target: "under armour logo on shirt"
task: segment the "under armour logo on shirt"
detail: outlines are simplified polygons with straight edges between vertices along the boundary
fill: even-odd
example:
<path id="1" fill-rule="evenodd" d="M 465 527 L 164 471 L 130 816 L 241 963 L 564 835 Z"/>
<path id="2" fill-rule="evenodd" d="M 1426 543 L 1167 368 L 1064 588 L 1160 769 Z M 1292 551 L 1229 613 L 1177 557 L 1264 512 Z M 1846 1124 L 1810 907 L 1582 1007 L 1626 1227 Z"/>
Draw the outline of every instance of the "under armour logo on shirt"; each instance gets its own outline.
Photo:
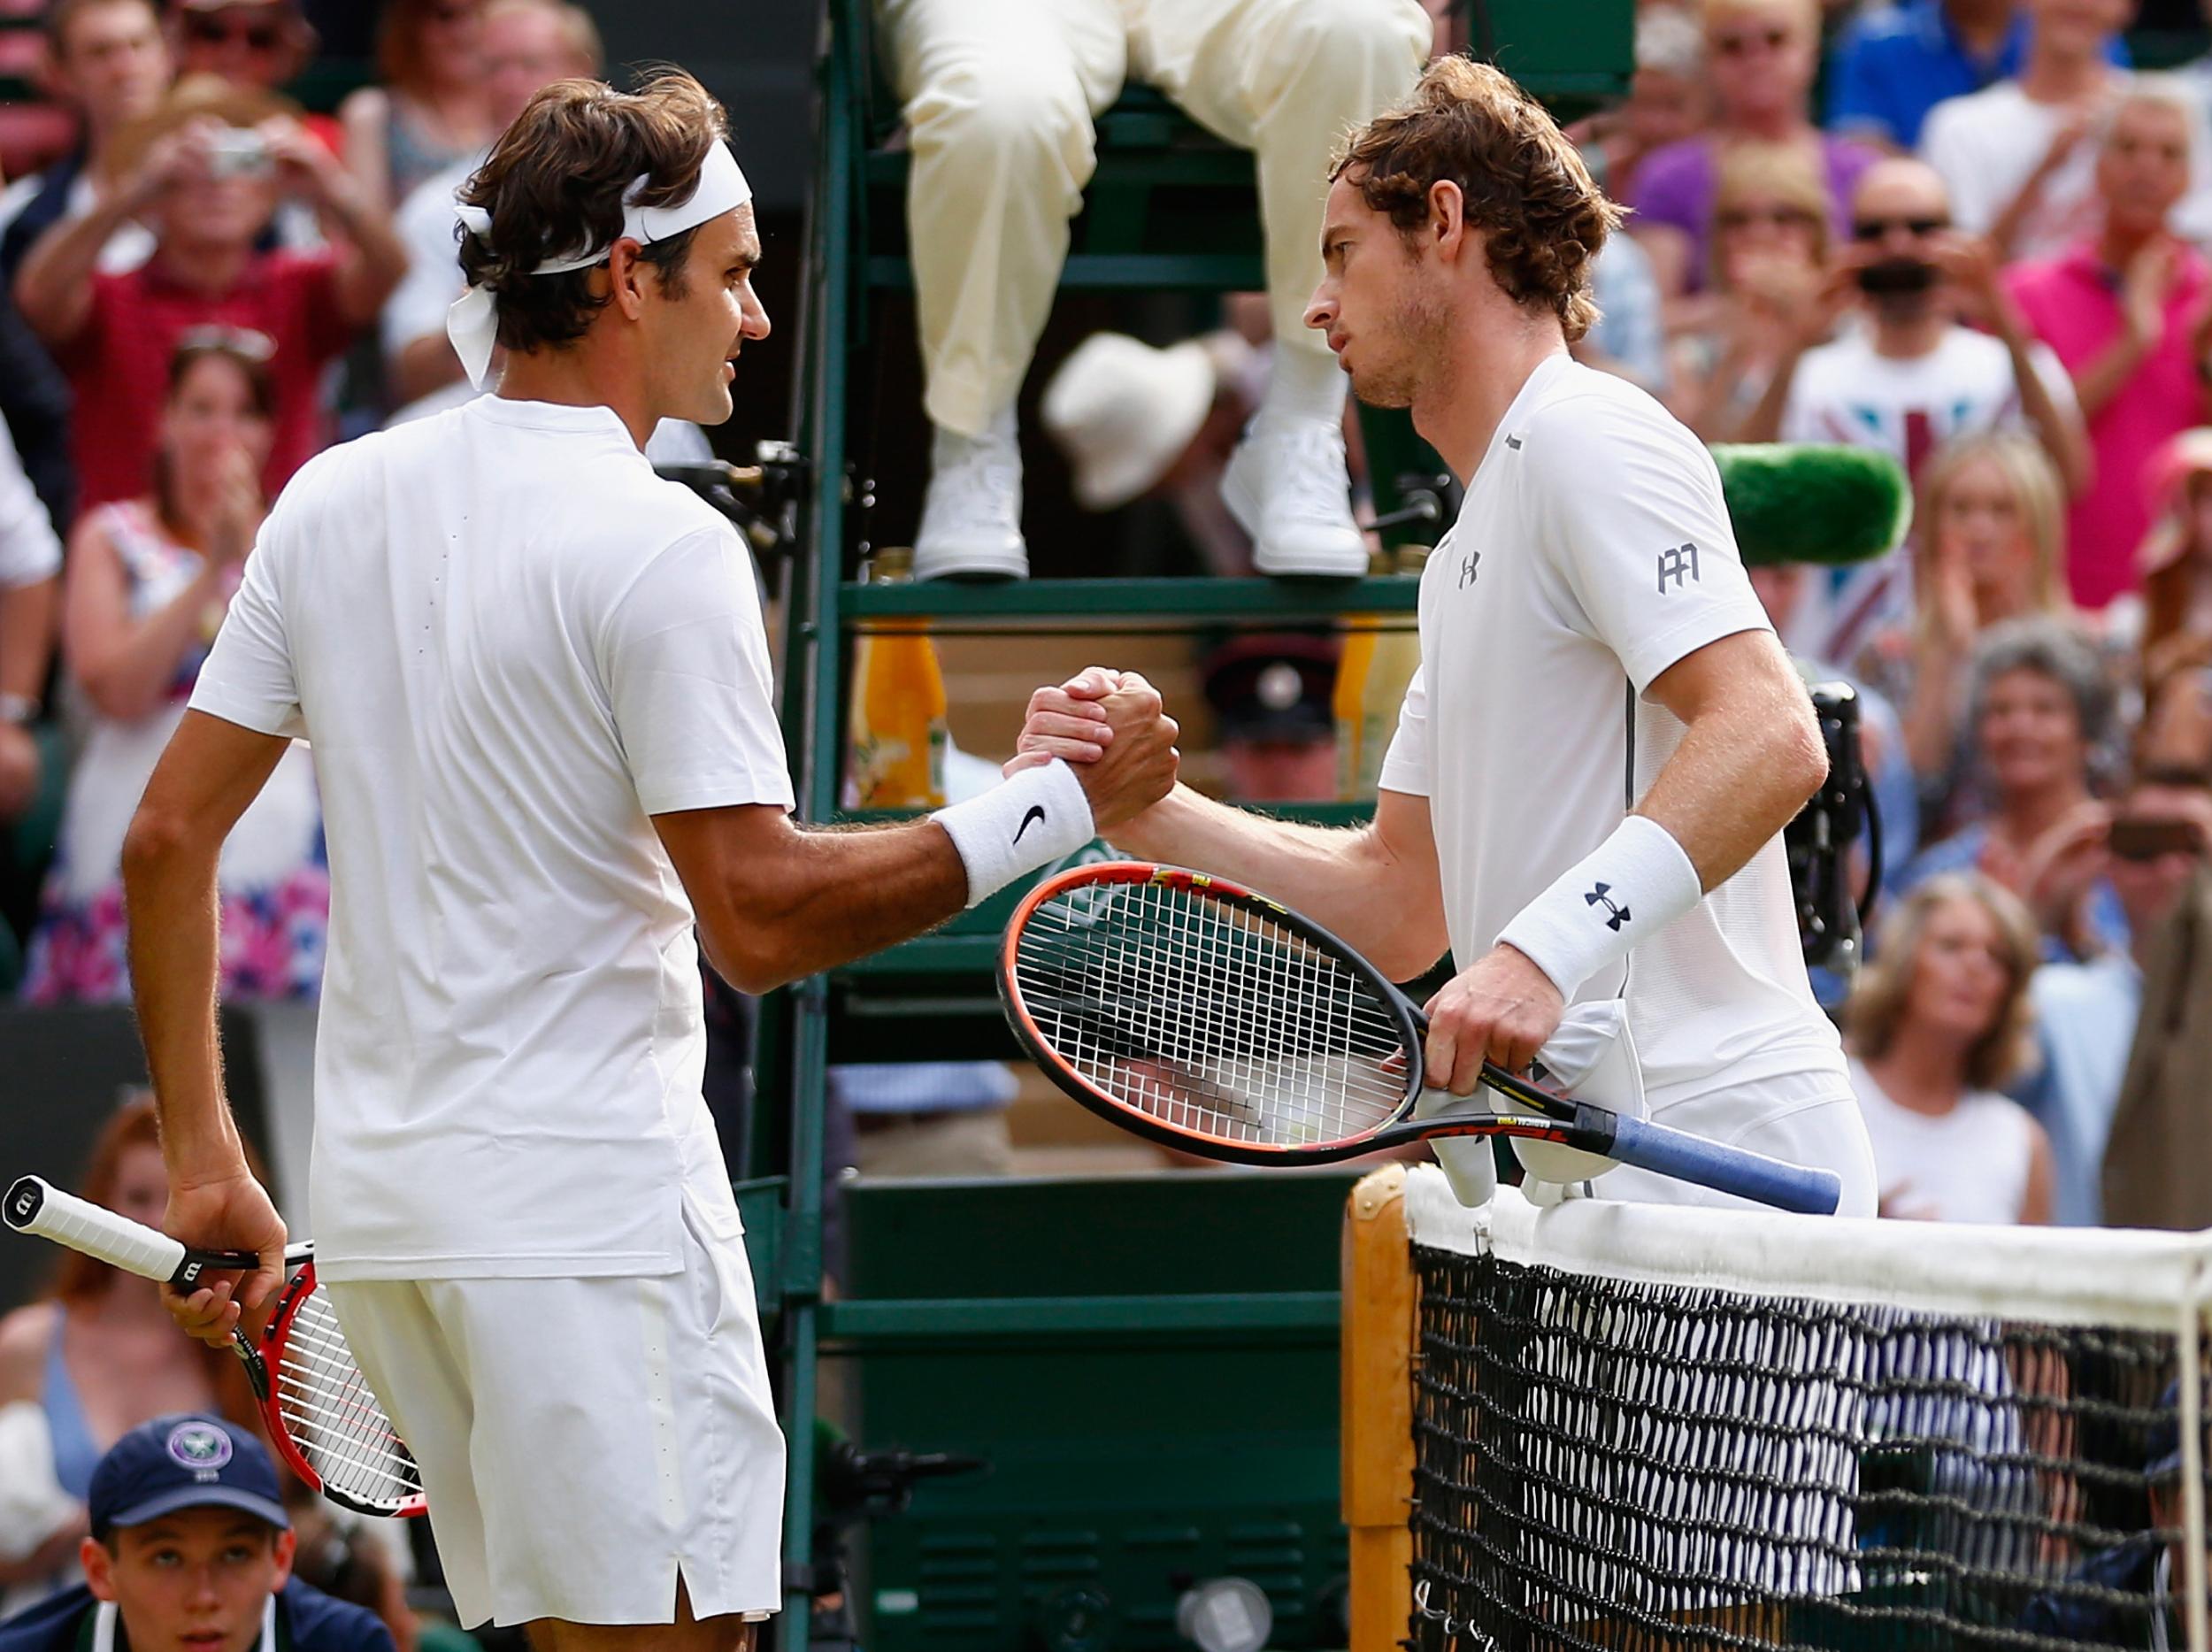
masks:
<path id="1" fill-rule="evenodd" d="M 1657 554 L 1657 590 L 1662 595 L 1668 593 L 1671 580 L 1678 590 L 1686 582 L 1700 582 L 1698 549 L 1694 542 L 1665 549 Z"/>
<path id="2" fill-rule="evenodd" d="M 1476 580 L 1481 553 L 1477 550 L 1469 552 L 1461 561 L 1458 583 L 1459 588 L 1463 589 Z"/>
<path id="3" fill-rule="evenodd" d="M 1609 911 L 1607 922 L 1609 929 L 1617 933 L 1624 925 L 1631 921 L 1631 912 L 1625 905 L 1618 905 L 1609 899 L 1610 885 L 1599 880 L 1594 886 L 1594 889 L 1585 894 L 1586 903 L 1592 906 L 1601 904 Z"/>

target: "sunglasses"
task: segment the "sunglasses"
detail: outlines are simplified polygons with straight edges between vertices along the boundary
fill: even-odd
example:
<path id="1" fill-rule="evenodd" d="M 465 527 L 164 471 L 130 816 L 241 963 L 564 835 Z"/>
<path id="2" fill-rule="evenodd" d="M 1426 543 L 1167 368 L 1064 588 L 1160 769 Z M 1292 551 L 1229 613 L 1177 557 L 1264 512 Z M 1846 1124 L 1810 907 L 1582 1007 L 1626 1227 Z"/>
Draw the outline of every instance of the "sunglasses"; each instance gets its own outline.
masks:
<path id="1" fill-rule="evenodd" d="M 1802 208 L 1788 206 L 1773 206 L 1762 208 L 1724 208 L 1716 214 L 1716 224 L 1720 229 L 1732 230 L 1759 225 L 1784 227 L 1812 227 L 1818 221 L 1815 215 Z"/>
<path id="2" fill-rule="evenodd" d="M 1863 219 L 1854 222 L 1851 232 L 1854 240 L 1870 242 L 1881 239 L 1893 229 L 1904 229 L 1916 236 L 1926 236 L 1950 227 L 1950 219 L 1939 217 Z"/>
<path id="3" fill-rule="evenodd" d="M 1793 38 L 1789 30 L 1780 27 L 1770 27 L 1766 29 L 1723 33 L 1714 36 L 1713 48 L 1719 55 L 1732 57 L 1747 55 L 1756 47 L 1763 46 L 1769 51 L 1779 50 Z"/>
<path id="4" fill-rule="evenodd" d="M 285 42 L 288 32 L 281 20 L 255 20 L 234 27 L 219 14 L 191 14 L 185 20 L 184 31 L 187 39 L 193 43 L 211 45 L 242 42 L 256 51 L 272 51 Z"/>

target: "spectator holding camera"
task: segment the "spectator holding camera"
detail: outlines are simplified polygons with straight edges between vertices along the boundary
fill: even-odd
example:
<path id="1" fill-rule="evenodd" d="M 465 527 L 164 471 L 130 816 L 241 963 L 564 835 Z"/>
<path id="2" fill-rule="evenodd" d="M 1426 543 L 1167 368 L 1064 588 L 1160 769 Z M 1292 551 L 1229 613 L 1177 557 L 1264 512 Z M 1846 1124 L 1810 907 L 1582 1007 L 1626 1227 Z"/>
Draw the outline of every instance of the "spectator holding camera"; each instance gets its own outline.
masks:
<path id="1" fill-rule="evenodd" d="M 123 834 L 147 780 L 177 723 L 238 582 L 266 508 L 261 481 L 273 431 L 273 376 L 254 334 L 219 332 L 188 334 L 170 360 L 152 494 L 91 510 L 73 533 L 65 589 L 64 661 L 95 716 L 72 773 L 57 853 L 32 938 L 23 994 L 33 1003 L 127 1001 L 129 995 L 120 869 Z M 304 746 L 292 746 L 227 842 L 219 872 L 223 915 L 221 992 L 227 999 L 312 1001 L 319 992 L 329 887 L 312 767 Z M 278 1096 L 279 1149 L 286 1155 L 305 1124 L 282 1113 L 289 1097 Z M 299 1187 L 297 1169 L 286 1162 L 286 1187 Z"/>
<path id="2" fill-rule="evenodd" d="M 1962 1222 L 2039 1224 L 2050 1220 L 2053 1179 L 2052 1145 L 2033 1117 L 1999 1090 L 2032 1059 L 2034 1045 L 2028 988 L 2038 958 L 2033 925 L 2016 897 L 1987 879 L 1968 872 L 1930 880 L 1887 912 L 1881 926 L 1880 948 L 1855 985 L 1846 1011 L 1851 1052 L 1849 1074 L 1872 1141 L 1885 1217 Z"/>
<path id="3" fill-rule="evenodd" d="M 2200 114 L 2188 95 L 2170 79 L 2145 76 L 2122 93 L 2095 156 L 2095 187 L 2102 209 L 2102 228 L 2055 257 L 2008 271 L 2006 283 L 2036 334 L 2052 346 L 2072 376 L 2094 451 L 2095 474 L 2091 487 L 2075 496 L 2069 521 L 2069 581 L 2075 600 L 2084 610 L 2099 611 L 2138 584 L 2135 557 L 2149 523 L 2142 480 L 2147 462 L 2163 442 L 2206 417 L 2206 386 L 2201 373 L 2212 333 L 2212 267 L 2170 227 L 2170 218 L 2190 188 L 2193 143 Z"/>
<path id="4" fill-rule="evenodd" d="M 1942 181 L 1920 162 L 1899 158 L 1880 162 L 1864 174 L 1852 200 L 1852 244 L 1835 265 L 1827 304 L 1803 306 L 1788 350 L 1747 427 L 1749 439 L 1838 442 L 1880 448 L 1915 476 L 1941 442 L 1992 429 L 2019 428 L 2032 434 L 2070 487 L 2088 481 L 2088 448 L 2070 381 L 2058 357 L 2039 342 L 2003 289 L 1986 243 L 1955 230 Z M 1878 627 L 1904 617 L 1909 602 L 1906 557 L 1894 556 L 1838 573 L 1829 583 L 1825 603 L 1807 603 L 1788 642 L 1824 658 L 1852 659 Z M 1839 305 L 1854 304 L 1853 321 L 1833 342 L 1824 342 Z M 1964 325 L 1968 317 L 1985 322 L 1987 333 Z"/>
<path id="5" fill-rule="evenodd" d="M 35 241 L 56 225 L 89 211 L 111 173 L 116 139 L 128 126 L 154 113 L 168 88 L 174 70 L 169 47 L 153 0 L 55 0 L 45 17 L 49 71 L 58 88 L 80 116 L 81 141 L 71 154 L 42 171 L 18 180 L 0 194 L 0 279 L 11 280 Z M 150 237 L 138 225 L 120 225 L 102 257 L 103 267 L 123 270 L 144 259 L 150 249 Z"/>
<path id="6" fill-rule="evenodd" d="M 324 367 L 345 350 L 356 328 L 371 322 L 405 269 L 405 256 L 384 217 L 370 209 L 344 168 L 271 98 L 199 79 L 178 85 L 157 115 L 134 134 L 136 147 L 119 186 L 89 213 L 53 231 L 34 249 L 16 279 L 15 296 L 24 317 L 54 349 L 77 394 L 75 457 L 84 507 L 138 496 L 151 472 L 162 427 L 165 368 L 185 333 L 213 325 L 257 334 L 266 341 L 273 397 L 269 452 L 262 480 L 270 496 L 324 442 L 326 424 L 318 394 Z M 283 192 L 312 201 L 334 246 L 318 252 L 260 251 L 257 244 Z M 157 236 L 153 255 L 139 268 L 118 274 L 98 269 L 99 253 L 117 227 L 134 217 L 148 222 Z"/>

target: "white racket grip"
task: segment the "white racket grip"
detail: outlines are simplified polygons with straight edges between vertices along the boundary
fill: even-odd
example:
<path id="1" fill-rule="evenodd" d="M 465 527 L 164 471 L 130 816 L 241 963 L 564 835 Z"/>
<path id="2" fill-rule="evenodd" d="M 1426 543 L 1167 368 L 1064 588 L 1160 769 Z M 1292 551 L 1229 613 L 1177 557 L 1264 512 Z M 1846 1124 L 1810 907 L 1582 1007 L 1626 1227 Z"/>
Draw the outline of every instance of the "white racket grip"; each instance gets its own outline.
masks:
<path id="1" fill-rule="evenodd" d="M 187 1263 L 187 1247 L 158 1231 L 57 1188 L 36 1176 L 24 1176 L 9 1187 L 4 1211 L 7 1225 L 19 1232 L 51 1241 L 141 1277 L 165 1283 L 172 1279 Z"/>

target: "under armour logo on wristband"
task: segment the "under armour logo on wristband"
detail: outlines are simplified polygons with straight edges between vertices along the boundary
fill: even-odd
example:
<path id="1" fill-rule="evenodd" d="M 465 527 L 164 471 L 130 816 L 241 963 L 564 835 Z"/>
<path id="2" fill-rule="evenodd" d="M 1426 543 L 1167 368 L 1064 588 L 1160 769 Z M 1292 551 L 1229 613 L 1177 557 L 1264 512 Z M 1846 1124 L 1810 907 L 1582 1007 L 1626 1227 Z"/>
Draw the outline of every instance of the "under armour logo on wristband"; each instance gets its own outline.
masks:
<path id="1" fill-rule="evenodd" d="M 1046 811 L 1041 805 L 1032 805 L 1025 815 L 1012 840 L 1015 843 L 1018 843 L 1022 836 L 1032 824 L 1045 820 Z"/>
<path id="2" fill-rule="evenodd" d="M 1616 904 L 1609 897 L 1610 885 L 1600 880 L 1584 897 L 1586 904 L 1593 906 L 1603 904 L 1609 911 L 1608 928 L 1617 933 L 1624 925 L 1631 921 L 1631 913 L 1627 906 Z"/>

